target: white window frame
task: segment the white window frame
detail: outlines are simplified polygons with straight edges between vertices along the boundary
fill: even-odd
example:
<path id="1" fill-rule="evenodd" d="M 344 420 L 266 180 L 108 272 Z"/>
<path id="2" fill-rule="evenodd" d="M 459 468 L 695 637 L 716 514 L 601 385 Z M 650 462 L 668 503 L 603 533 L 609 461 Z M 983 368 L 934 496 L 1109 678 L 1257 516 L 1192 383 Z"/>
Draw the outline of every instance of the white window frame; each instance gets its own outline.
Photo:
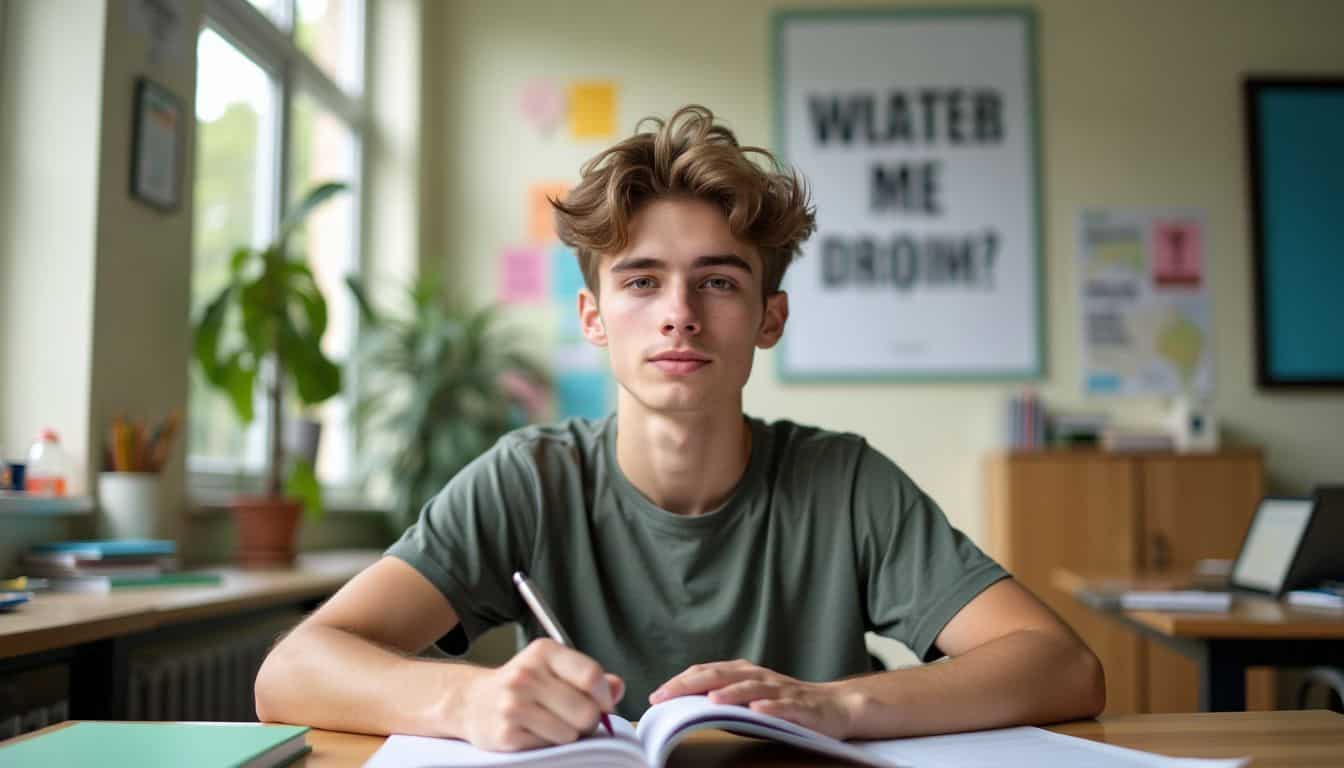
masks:
<path id="1" fill-rule="evenodd" d="M 351 184 L 353 218 L 350 235 L 359 272 L 367 271 L 362 240 L 367 215 L 362 186 L 368 174 L 366 144 L 370 122 L 364 88 L 367 79 L 366 56 L 370 28 L 367 0 L 347 0 L 360 20 L 360 38 L 353 64 L 355 76 L 350 88 L 343 87 L 299 46 L 294 37 L 297 0 L 283 0 L 281 19 L 275 21 L 246 0 L 207 0 L 204 24 L 266 72 L 279 92 L 275 94 L 276 114 L 271 142 L 263 142 L 260 152 L 277 152 L 270 165 L 271 177 L 266 189 L 258 189 L 254 221 L 260 222 L 257 246 L 271 241 L 279 229 L 290 190 L 288 174 L 291 164 L 291 112 L 295 94 L 300 91 L 314 103 L 342 120 L 350 130 L 354 144 L 352 163 L 357 173 Z M 209 507 L 237 492 L 260 492 L 264 478 L 244 460 L 188 455 L 188 484 L 196 501 Z M 265 445 L 270 432 L 270 402 L 258 392 L 255 404 L 255 416 L 245 441 Z M 329 490 L 336 501 L 358 499 L 354 470 Z M 356 423 L 348 423 L 353 445 L 359 442 Z M 354 381 L 344 382 L 345 396 L 353 397 Z M 354 468 L 353 456 L 347 464 Z"/>

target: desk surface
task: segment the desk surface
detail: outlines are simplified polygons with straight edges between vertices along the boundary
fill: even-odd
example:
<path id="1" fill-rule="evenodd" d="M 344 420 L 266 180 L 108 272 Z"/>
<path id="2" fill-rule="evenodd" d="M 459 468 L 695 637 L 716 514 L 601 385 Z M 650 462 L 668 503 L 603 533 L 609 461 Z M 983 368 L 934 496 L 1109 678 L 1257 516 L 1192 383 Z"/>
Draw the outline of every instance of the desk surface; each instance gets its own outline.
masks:
<path id="1" fill-rule="evenodd" d="M 102 594 L 42 593 L 13 612 L 0 613 L 0 659 L 34 653 L 157 628 L 171 624 L 202 619 L 329 595 L 355 574 L 378 559 L 379 551 L 345 551 L 302 555 L 295 569 L 254 571 L 226 568 L 203 569 L 221 574 L 221 585 L 122 589 Z"/>
<path id="2" fill-rule="evenodd" d="M 1267 597 L 1236 595 L 1231 610 L 1224 612 L 1176 612 L 1126 611 L 1126 617 L 1155 631 L 1172 637 L 1201 638 L 1259 639 L 1344 639 L 1344 612 L 1294 607 Z M 1188 580 L 1174 574 L 1142 574 L 1137 576 L 1119 577 L 1081 573 L 1067 569 L 1055 569 L 1051 576 L 1052 585 L 1071 595 L 1089 591 L 1100 591 L 1130 588 L 1139 589 L 1164 589 L 1177 588 Z"/>
<path id="3" fill-rule="evenodd" d="M 1082 721 L 1054 726 L 1049 730 L 1110 744 L 1173 756 L 1214 758 L 1253 756 L 1252 768 L 1338 768 L 1344 749 L 1344 716 L 1320 710 L 1314 711 L 1104 716 L 1096 721 Z M 704 731 L 693 734 L 675 749 L 668 764 L 670 768 L 697 766 L 801 766 L 846 765 L 773 743 L 744 738 L 719 731 Z M 315 730 L 306 737 L 314 751 L 294 765 L 304 768 L 355 768 L 367 761 L 383 742 L 383 737 Z M 18 738 L 28 738 L 70 724 L 62 723 Z"/>

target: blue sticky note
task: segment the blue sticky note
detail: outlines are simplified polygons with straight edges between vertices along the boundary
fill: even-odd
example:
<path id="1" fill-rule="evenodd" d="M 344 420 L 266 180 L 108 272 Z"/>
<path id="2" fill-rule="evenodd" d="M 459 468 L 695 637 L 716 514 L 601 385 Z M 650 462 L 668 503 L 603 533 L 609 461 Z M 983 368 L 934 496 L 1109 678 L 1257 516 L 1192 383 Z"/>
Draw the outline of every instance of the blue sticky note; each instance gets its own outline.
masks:
<path id="1" fill-rule="evenodd" d="M 551 250 L 551 269 L 550 273 L 551 295 L 554 301 L 572 308 L 576 305 L 578 293 L 585 285 L 575 250 L 565 245 L 556 245 Z"/>
<path id="2" fill-rule="evenodd" d="M 559 245 L 551 248 L 551 298 L 555 305 L 556 316 L 557 320 L 555 326 L 557 338 L 562 341 L 581 339 L 582 335 L 578 317 L 577 302 L 578 292 L 585 286 L 575 250 L 565 245 Z"/>
<path id="3" fill-rule="evenodd" d="M 562 419 L 576 417 L 595 419 L 604 418 L 610 411 L 610 376 L 603 370 L 578 370 L 562 371 L 555 373 L 553 382 L 556 401 L 556 417 Z"/>

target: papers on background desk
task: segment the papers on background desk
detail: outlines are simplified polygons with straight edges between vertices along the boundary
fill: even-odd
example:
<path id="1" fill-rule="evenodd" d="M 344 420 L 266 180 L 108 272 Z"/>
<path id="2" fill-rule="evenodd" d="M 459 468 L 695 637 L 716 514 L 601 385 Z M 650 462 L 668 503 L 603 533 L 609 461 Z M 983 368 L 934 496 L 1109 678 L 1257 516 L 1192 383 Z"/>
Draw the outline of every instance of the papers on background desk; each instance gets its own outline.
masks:
<path id="1" fill-rule="evenodd" d="M 1192 590 L 1177 590 L 1175 591 L 1126 591 L 1119 596 L 1119 607 L 1124 610 L 1136 610 L 1195 612 L 1226 612 L 1231 608 L 1232 596 L 1229 592 L 1223 592 Z"/>
<path id="2" fill-rule="evenodd" d="M 1199 612 L 1226 612 L 1230 610 L 1233 600 L 1231 592 L 1193 589 L 1140 590 L 1103 588 L 1083 590 L 1075 594 L 1079 599 L 1100 610 Z"/>
<path id="3" fill-rule="evenodd" d="M 1250 758 L 1213 759 L 1175 758 L 1127 749 L 1029 727 L 1021 727 L 981 732 L 869 743 L 861 747 L 894 763 L 915 768 L 1076 768 L 1083 766 L 1090 768 L 1238 768 L 1250 764 Z"/>

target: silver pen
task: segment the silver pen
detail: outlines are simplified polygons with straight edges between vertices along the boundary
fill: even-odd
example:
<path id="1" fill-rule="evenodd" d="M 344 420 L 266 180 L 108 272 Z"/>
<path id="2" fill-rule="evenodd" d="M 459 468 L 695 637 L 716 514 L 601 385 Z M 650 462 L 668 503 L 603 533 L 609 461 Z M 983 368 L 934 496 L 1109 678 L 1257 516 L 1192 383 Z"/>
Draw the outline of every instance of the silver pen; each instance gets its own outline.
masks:
<path id="1" fill-rule="evenodd" d="M 543 600 L 525 573 L 521 571 L 515 571 L 512 578 L 517 589 L 534 616 L 552 640 L 565 647 L 574 648 L 573 644 L 568 635 Z M 601 721 L 608 733 L 615 736 L 607 713 L 601 713 Z"/>

